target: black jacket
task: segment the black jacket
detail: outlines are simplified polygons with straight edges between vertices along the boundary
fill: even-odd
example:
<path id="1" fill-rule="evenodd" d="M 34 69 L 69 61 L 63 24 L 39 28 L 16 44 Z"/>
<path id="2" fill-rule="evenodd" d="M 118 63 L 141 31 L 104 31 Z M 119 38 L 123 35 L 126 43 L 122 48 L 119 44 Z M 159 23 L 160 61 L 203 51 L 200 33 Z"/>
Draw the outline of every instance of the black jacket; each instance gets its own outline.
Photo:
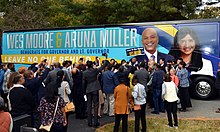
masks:
<path id="1" fill-rule="evenodd" d="M 11 113 L 12 117 L 21 116 L 19 115 L 27 114 L 31 114 L 35 109 L 35 102 L 32 96 L 32 95 L 28 89 L 21 87 L 14 87 L 14 88 L 10 90 L 9 97 L 11 105 L 12 111 L 11 109 Z"/>

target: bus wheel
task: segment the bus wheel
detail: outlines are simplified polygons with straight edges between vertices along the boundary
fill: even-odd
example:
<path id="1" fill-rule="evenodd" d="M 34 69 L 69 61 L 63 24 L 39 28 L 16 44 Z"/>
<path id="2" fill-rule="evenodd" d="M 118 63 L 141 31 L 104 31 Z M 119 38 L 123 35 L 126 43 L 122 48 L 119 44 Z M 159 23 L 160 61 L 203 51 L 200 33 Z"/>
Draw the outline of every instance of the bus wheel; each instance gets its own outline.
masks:
<path id="1" fill-rule="evenodd" d="M 215 87 L 214 82 L 211 78 L 205 77 L 198 77 L 194 79 L 192 83 L 193 83 L 193 92 L 194 96 L 200 99 L 210 99 L 216 97 L 217 93 L 217 91 Z"/>

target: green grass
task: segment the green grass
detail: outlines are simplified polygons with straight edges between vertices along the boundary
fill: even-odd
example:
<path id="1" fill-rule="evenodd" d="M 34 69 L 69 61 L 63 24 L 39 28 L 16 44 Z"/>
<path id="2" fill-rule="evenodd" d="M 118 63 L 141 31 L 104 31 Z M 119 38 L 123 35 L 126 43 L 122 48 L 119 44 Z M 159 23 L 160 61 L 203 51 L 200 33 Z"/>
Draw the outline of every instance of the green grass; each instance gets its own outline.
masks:
<path id="1" fill-rule="evenodd" d="M 179 127 L 177 130 L 173 128 L 169 128 L 165 125 L 169 124 L 166 118 L 147 118 L 147 132 L 220 132 L 220 120 L 215 120 L 197 119 L 179 119 Z M 114 123 L 109 123 L 111 124 L 107 124 L 97 129 L 96 132 L 111 132 L 113 131 Z M 134 132 L 134 120 L 129 120 L 128 123 L 128 132 Z M 120 126 L 120 132 L 121 130 L 121 124 Z"/>

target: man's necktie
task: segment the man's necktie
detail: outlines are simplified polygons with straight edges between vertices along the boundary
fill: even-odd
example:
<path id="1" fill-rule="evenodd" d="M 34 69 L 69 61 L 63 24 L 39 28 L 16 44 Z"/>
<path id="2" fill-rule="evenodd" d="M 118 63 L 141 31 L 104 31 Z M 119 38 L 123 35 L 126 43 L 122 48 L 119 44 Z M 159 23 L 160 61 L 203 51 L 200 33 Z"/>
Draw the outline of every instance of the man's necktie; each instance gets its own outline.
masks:
<path id="1" fill-rule="evenodd" d="M 155 62 L 155 56 L 153 55 L 151 55 L 151 57 Z"/>

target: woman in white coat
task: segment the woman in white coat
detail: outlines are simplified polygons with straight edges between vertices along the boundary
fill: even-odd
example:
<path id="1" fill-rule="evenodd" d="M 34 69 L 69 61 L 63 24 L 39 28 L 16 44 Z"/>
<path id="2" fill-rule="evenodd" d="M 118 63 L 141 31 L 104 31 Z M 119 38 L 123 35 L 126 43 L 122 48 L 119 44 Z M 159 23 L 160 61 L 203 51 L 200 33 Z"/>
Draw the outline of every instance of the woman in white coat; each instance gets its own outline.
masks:
<path id="1" fill-rule="evenodd" d="M 177 87 L 173 81 L 171 81 L 171 79 L 170 75 L 166 74 L 164 76 L 164 83 L 162 85 L 162 97 L 164 100 L 164 101 L 166 108 L 168 120 L 169 124 L 168 125 L 169 127 L 173 127 L 177 129 L 178 127 L 177 110 L 177 100 L 178 102 L 177 92 L 178 88 Z M 173 125 L 172 116 L 173 114 L 174 122 L 174 127 Z"/>

